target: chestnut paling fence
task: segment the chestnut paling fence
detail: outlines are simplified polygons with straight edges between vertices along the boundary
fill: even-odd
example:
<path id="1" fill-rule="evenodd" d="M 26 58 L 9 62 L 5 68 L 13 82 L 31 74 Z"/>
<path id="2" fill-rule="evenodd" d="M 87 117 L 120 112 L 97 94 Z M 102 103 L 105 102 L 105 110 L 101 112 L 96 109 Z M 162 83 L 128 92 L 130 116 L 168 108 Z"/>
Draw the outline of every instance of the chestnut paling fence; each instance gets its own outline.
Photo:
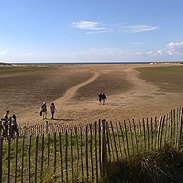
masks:
<path id="1" fill-rule="evenodd" d="M 114 122 L 103 120 L 81 127 L 77 126 L 73 127 L 58 125 L 53 125 L 46 123 L 45 126 L 38 126 L 20 129 L 21 136 L 13 139 L 0 137 L 0 182 L 16 183 L 21 182 L 23 183 L 28 182 L 84 182 L 103 182 L 111 170 L 112 163 L 128 159 L 133 156 L 162 148 L 166 143 L 177 149 L 182 148 L 183 140 L 183 108 L 181 107 L 171 111 L 163 116 L 152 118 L 148 118 L 137 121 L 133 120 L 125 120 L 122 122 Z"/>

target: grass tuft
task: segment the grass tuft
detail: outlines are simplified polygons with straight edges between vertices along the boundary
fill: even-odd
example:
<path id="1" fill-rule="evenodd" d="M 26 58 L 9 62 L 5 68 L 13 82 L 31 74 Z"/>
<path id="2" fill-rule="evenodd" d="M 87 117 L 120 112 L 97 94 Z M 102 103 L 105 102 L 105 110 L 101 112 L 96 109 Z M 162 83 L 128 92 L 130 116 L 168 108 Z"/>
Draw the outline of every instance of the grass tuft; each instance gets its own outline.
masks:
<path id="1" fill-rule="evenodd" d="M 113 183 L 121 183 L 125 182 L 132 183 L 164 183 L 162 182 L 170 183 L 172 182 L 177 183 L 182 182 L 183 178 L 183 154 L 181 151 L 177 151 L 169 146 L 167 145 L 160 150 L 156 152 L 153 152 L 147 153 L 142 156 L 132 157 L 134 158 L 127 161 L 122 161 L 119 163 L 112 163 L 111 168 L 108 179 L 108 182 Z"/>

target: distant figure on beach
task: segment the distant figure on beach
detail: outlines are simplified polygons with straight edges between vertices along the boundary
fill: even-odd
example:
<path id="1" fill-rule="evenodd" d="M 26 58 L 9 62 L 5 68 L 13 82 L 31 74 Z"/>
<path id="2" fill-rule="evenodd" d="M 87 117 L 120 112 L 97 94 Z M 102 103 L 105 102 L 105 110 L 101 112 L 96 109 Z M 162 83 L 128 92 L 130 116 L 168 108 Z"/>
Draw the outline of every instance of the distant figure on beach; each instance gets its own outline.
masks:
<path id="1" fill-rule="evenodd" d="M 16 115 L 15 114 L 11 117 L 11 121 L 10 119 L 11 123 L 10 131 L 11 137 L 12 138 L 13 138 L 15 131 L 16 133 L 16 135 L 19 136 L 19 132 L 17 122 Z"/>
<path id="2" fill-rule="evenodd" d="M 107 98 L 105 94 L 106 93 L 102 93 L 102 97 L 103 105 L 105 105 L 105 101 Z"/>
<path id="3" fill-rule="evenodd" d="M 8 131 L 9 119 L 9 115 L 8 117 L 9 113 L 9 110 L 7 110 L 6 113 L 1 120 L 3 121 L 3 127 L 4 125 L 3 132 L 3 136 L 6 137 L 8 136 Z"/>
<path id="4" fill-rule="evenodd" d="M 46 119 L 47 119 L 47 109 L 46 102 L 43 102 L 42 106 L 41 107 L 42 114 L 43 120 Z"/>
<path id="5" fill-rule="evenodd" d="M 51 115 L 51 119 L 54 119 L 54 114 L 56 110 L 55 105 L 54 103 L 51 103 L 50 108 L 52 117 Z"/>
<path id="6" fill-rule="evenodd" d="M 98 100 L 100 105 L 101 105 L 102 99 L 102 93 L 101 91 L 98 95 Z"/>

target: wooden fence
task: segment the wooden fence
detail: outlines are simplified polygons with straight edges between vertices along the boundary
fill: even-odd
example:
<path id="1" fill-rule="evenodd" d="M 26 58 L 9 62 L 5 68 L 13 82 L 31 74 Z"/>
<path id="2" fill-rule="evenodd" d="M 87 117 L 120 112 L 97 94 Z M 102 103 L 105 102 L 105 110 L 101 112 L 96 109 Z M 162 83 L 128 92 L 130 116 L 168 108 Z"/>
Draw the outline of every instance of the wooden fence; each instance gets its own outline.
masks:
<path id="1" fill-rule="evenodd" d="M 110 172 L 112 163 L 128 159 L 133 156 L 156 150 L 162 148 L 166 143 L 177 149 L 181 148 L 183 143 L 183 138 L 182 134 L 183 126 L 183 107 L 172 110 L 168 114 L 159 117 L 143 119 L 138 121 L 133 120 L 125 120 L 122 122 L 113 122 L 104 120 L 100 120 L 92 124 L 89 124 L 84 127 L 68 127 L 56 126 L 53 128 L 48 124 L 42 127 L 43 131 L 40 130 L 40 135 L 37 131 L 36 136 L 31 132 L 32 135 L 24 135 L 20 138 L 10 139 L 11 138 L 6 139 L 0 138 L 0 182 L 16 183 L 35 182 L 74 182 L 102 182 L 107 176 L 108 172 Z"/>

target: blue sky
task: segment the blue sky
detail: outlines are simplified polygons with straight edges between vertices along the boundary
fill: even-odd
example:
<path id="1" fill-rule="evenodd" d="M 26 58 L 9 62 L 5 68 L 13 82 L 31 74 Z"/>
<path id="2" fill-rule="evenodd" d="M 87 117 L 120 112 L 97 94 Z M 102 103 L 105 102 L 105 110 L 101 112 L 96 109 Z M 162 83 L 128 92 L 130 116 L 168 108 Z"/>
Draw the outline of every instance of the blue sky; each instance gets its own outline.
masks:
<path id="1" fill-rule="evenodd" d="M 183 60 L 183 26 L 182 22 L 183 12 L 182 10 L 183 4 L 182 0 L 167 1 L 163 0 L 159 1 L 149 0 L 15 0 L 0 0 L 0 61 L 12 63 L 21 62 L 27 62 L 31 63 L 36 62 L 85 62 L 130 61 L 179 61 Z"/>

